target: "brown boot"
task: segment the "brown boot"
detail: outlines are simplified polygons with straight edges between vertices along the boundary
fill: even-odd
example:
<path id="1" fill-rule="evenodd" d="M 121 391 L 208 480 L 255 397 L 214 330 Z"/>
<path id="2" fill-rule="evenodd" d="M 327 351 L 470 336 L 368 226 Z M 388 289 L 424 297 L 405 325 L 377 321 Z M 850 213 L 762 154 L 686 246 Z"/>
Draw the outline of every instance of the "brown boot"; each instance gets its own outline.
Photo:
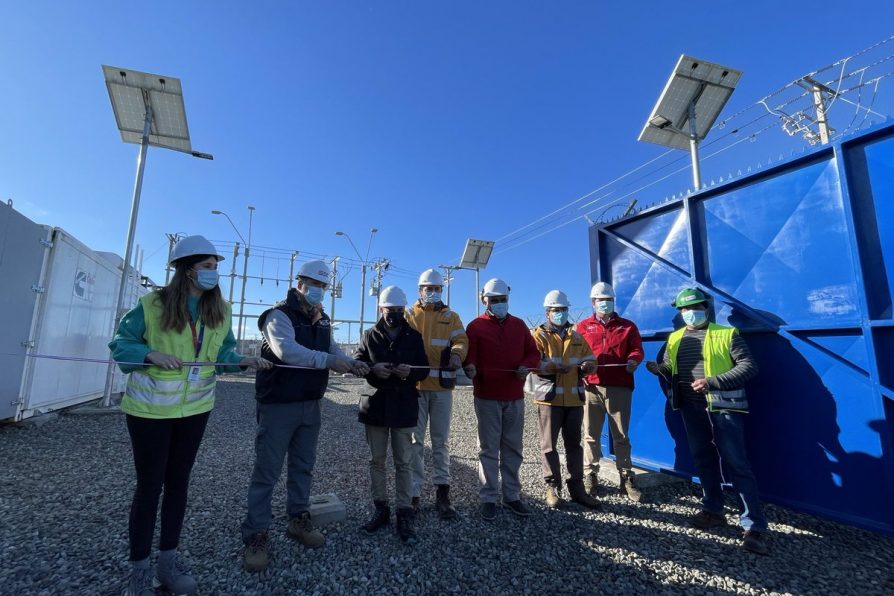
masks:
<path id="1" fill-rule="evenodd" d="M 317 529 L 313 526 L 309 512 L 304 512 L 298 516 L 291 518 L 288 523 L 287 530 L 288 535 L 297 540 L 303 545 L 308 548 L 318 548 L 324 545 L 325 541 L 325 536 Z"/>
<path id="2" fill-rule="evenodd" d="M 598 491 L 598 472 L 591 472 L 586 475 L 584 482 L 586 491 L 591 497 L 596 498 Z"/>
<path id="3" fill-rule="evenodd" d="M 553 509 L 558 508 L 562 501 L 559 495 L 556 487 L 552 486 L 547 486 L 544 498 L 545 503 L 548 507 Z"/>
<path id="4" fill-rule="evenodd" d="M 601 508 L 599 501 L 590 496 L 585 489 L 582 482 L 578 482 L 574 483 L 569 483 L 568 487 L 569 491 L 569 495 L 572 501 L 581 505 L 587 508 L 596 510 Z"/>
<path id="5" fill-rule="evenodd" d="M 634 484 L 635 476 L 632 470 L 619 470 L 620 486 L 621 491 L 626 493 L 629 499 L 637 503 L 643 502 L 643 494 Z"/>

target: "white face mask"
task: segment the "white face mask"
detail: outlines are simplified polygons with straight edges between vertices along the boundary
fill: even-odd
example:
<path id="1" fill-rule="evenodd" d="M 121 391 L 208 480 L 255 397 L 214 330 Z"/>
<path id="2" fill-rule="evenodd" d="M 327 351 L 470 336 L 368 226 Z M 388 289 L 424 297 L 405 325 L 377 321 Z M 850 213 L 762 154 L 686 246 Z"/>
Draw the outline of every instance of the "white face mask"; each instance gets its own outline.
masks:
<path id="1" fill-rule="evenodd" d="M 596 300 L 594 307 L 595 312 L 601 315 L 609 314 L 614 312 L 614 300 Z"/>

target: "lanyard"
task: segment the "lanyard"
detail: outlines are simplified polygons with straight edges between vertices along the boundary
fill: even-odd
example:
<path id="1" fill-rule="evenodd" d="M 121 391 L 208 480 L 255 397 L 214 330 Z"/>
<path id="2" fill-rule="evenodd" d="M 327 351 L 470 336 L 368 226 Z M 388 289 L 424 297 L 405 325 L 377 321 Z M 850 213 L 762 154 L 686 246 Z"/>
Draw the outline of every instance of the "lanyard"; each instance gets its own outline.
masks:
<path id="1" fill-rule="evenodd" d="M 191 318 L 189 322 L 192 334 L 193 344 L 195 348 L 195 357 L 198 359 L 202 347 L 205 328 L 204 322 L 201 322 L 199 331 L 197 336 L 196 326 Z"/>

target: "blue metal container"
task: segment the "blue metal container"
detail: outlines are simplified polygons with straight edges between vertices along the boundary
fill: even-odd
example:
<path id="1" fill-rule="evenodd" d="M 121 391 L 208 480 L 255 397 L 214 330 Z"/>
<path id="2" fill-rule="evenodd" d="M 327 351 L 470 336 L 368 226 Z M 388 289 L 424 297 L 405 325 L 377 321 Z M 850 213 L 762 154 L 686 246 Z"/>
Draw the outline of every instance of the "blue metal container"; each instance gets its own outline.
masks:
<path id="1" fill-rule="evenodd" d="M 679 288 L 699 287 L 711 294 L 714 320 L 740 329 L 760 367 L 760 375 L 747 386 L 751 410 L 747 422 L 747 446 L 764 500 L 894 535 L 894 321 L 891 310 L 894 290 L 894 124 L 815 149 L 800 157 L 692 195 L 655 206 L 623 220 L 590 228 L 592 278 L 614 284 L 618 312 L 641 327 L 647 359 L 656 360 L 670 331 L 682 324 L 670 304 Z M 634 461 L 643 467 L 695 475 L 679 414 L 670 409 L 657 379 L 642 368 L 637 373 L 631 428 Z"/>

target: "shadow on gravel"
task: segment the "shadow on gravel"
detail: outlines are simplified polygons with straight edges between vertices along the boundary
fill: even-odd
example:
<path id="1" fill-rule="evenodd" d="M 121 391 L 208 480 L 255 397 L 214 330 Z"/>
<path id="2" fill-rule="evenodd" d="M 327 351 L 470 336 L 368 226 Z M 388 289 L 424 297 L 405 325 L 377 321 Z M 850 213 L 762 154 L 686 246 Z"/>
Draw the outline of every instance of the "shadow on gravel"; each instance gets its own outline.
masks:
<path id="1" fill-rule="evenodd" d="M 712 592 L 849 592 L 858 581 L 862 593 L 880 592 L 889 575 L 894 540 L 770 506 L 770 522 L 790 532 L 774 534 L 772 558 L 759 558 L 740 551 L 733 528 L 713 534 L 688 529 L 684 521 L 698 506 L 690 484 L 651 491 L 658 504 L 636 505 L 607 488 L 602 512 L 592 513 L 571 505 L 557 511 L 547 510 L 540 500 L 543 488 L 532 408 L 527 412 L 522 487 L 535 513 L 525 520 L 499 509 L 496 521 L 486 523 L 478 515 L 475 422 L 468 389 L 455 392 L 452 445 L 453 498 L 461 517 L 452 523 L 439 520 L 433 509 L 433 489 L 426 485 L 417 526 L 420 542 L 414 548 L 401 545 L 391 528 L 368 538 L 358 530 L 370 513 L 368 453 L 356 408 L 362 381 L 335 377 L 325 402 L 313 493 L 336 493 L 346 505 L 347 521 L 324 528 L 328 542 L 321 550 L 309 551 L 285 537 L 285 489 L 281 482 L 275 491 L 271 565 L 262 575 L 242 571 L 240 527 L 253 455 L 255 408 L 252 379 L 238 376 L 221 380 L 216 404 L 194 470 L 181 550 L 192 563 L 202 594 L 440 594 L 651 593 Z M 5 462 L 0 481 L 0 592 L 27 594 L 121 594 L 127 572 L 127 514 L 134 485 L 130 448 L 122 416 L 62 416 L 54 422 L 35 428 L 0 428 L 0 458 Z"/>

